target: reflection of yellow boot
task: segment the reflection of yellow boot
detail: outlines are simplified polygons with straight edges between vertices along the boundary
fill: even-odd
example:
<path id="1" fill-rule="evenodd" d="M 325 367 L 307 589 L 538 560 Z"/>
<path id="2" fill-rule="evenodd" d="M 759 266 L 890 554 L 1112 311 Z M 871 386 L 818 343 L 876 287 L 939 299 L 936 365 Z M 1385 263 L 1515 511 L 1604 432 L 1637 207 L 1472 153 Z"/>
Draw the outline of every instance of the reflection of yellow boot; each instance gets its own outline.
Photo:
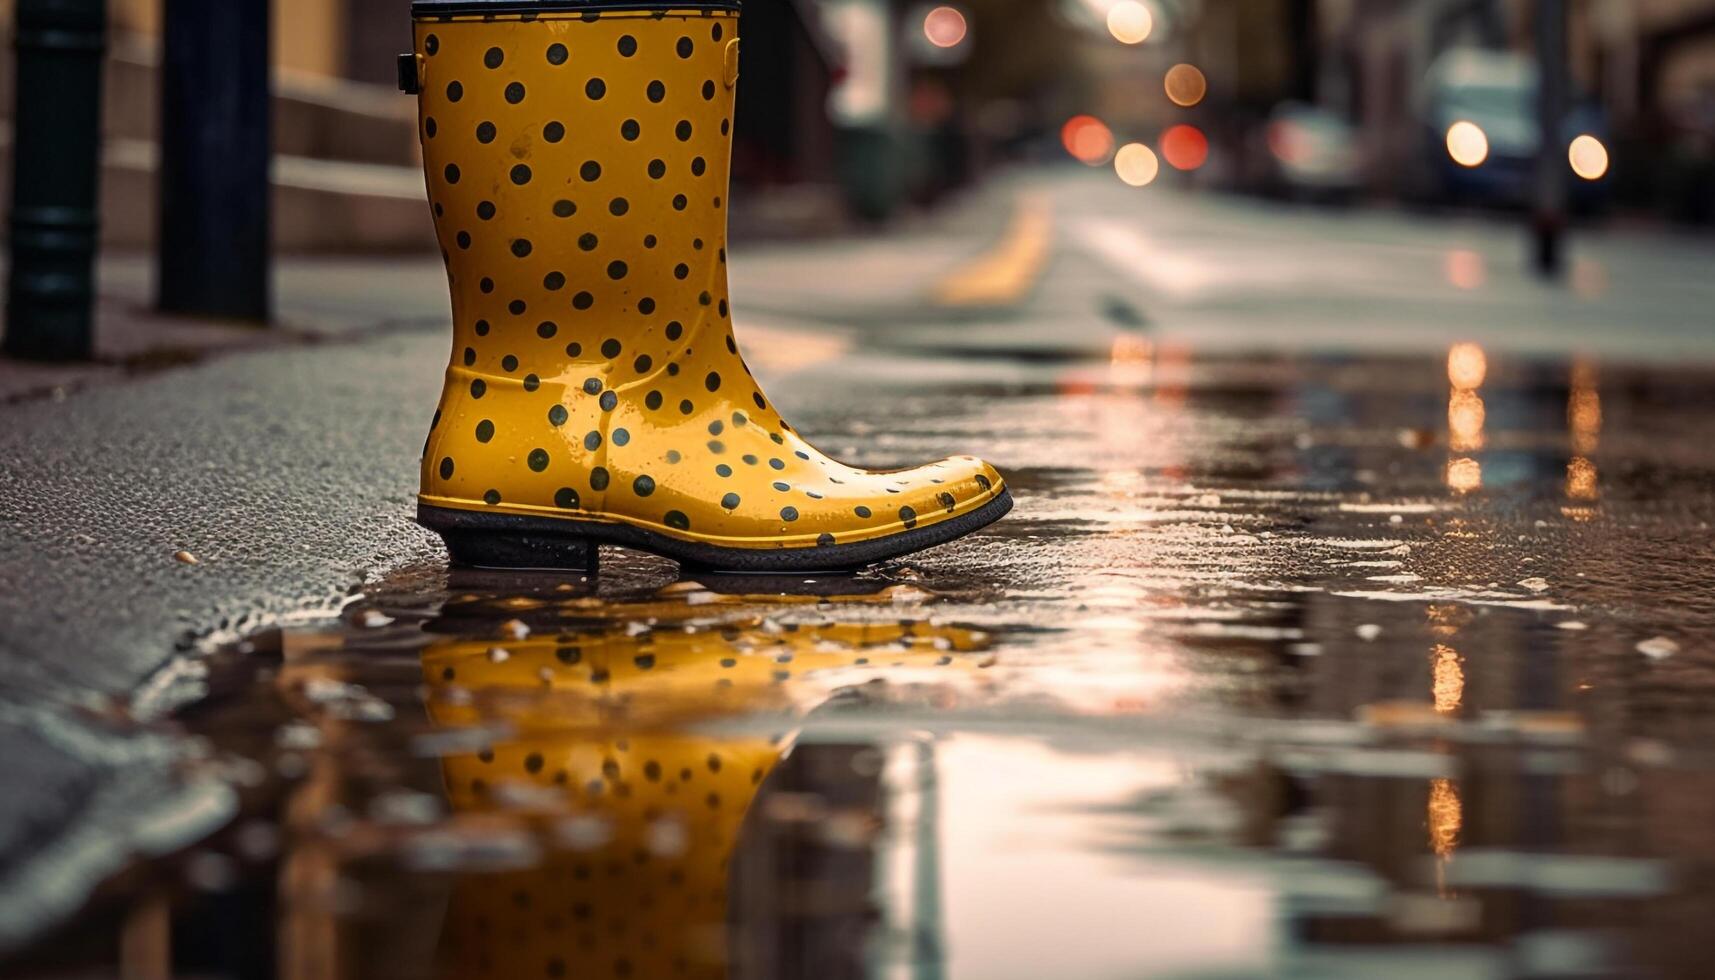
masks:
<path id="1" fill-rule="evenodd" d="M 501 713 L 508 724 L 533 731 L 596 730 L 622 724 L 634 727 L 682 726 L 733 714 L 798 713 L 822 701 L 830 690 L 887 674 L 902 680 L 910 675 L 899 672 L 964 663 L 959 655 L 983 649 L 987 641 L 983 633 L 926 624 L 835 624 L 786 628 L 742 620 L 720 628 L 686 632 L 669 629 L 630 635 L 622 629 L 580 631 L 518 642 L 462 641 L 439 644 L 424 652 L 424 668 L 430 684 L 472 691 L 473 702 L 436 703 L 433 714 L 439 723 L 475 724 L 487 713 Z"/>
<path id="2" fill-rule="evenodd" d="M 896 667 L 944 668 L 970 662 L 958 655 L 984 646 L 982 634 L 921 624 L 835 625 L 784 630 L 742 625 L 690 634 L 674 628 L 632 636 L 622 627 L 636 608 L 609 606 L 610 620 L 575 632 L 511 642 L 453 640 L 425 650 L 422 670 L 432 689 L 431 713 L 439 726 L 504 728 L 508 740 L 443 763 L 450 800 L 460 813 L 507 812 L 536 823 L 552 851 L 538 866 L 525 871 L 462 875 L 456 883 L 441 942 L 444 974 L 450 977 L 725 977 L 728 867 L 747 811 L 784 750 L 786 739 L 685 734 L 688 725 L 751 712 L 803 711 L 819 699 L 812 680 L 825 672 L 875 672 Z"/>
<path id="3" fill-rule="evenodd" d="M 511 780 L 553 795 L 566 813 L 547 837 L 558 846 L 540 865 L 528 870 L 460 877 L 456 882 L 442 936 L 443 973 L 451 977 L 624 977 L 725 976 L 726 867 L 750 803 L 780 752 L 766 741 L 639 735 L 602 741 L 540 734 L 497 746 L 478 757 L 450 760 L 446 766 L 451 800 L 460 811 L 483 811 L 495 806 L 489 781 Z"/>
<path id="4" fill-rule="evenodd" d="M 419 521 L 444 536 L 455 561 L 498 566 L 577 566 L 596 542 L 638 547 L 699 566 L 767 570 L 850 568 L 936 545 L 986 525 L 1010 509 L 1010 496 L 995 470 L 972 457 L 954 457 L 911 470 L 869 473 L 821 455 L 793 431 L 759 390 L 733 339 L 725 276 L 725 212 L 737 51 L 737 2 L 643 3 L 602 0 L 415 0 L 416 52 L 405 73 L 418 89 L 428 188 L 451 285 L 455 326 L 453 359 L 423 463 Z"/>

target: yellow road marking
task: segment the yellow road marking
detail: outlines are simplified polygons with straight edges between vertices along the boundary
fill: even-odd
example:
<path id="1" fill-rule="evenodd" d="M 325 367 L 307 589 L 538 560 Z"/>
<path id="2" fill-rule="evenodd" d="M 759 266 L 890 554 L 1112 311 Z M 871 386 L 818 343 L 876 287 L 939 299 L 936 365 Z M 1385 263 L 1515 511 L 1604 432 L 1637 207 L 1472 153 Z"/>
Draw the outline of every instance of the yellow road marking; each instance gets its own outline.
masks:
<path id="1" fill-rule="evenodd" d="M 837 359 L 846 353 L 851 345 L 849 338 L 839 334 L 761 323 L 745 317 L 736 326 L 735 333 L 743 344 L 747 362 L 758 370 L 778 374 L 790 373 Z"/>
<path id="2" fill-rule="evenodd" d="M 1052 240 L 1051 208 L 1045 195 L 1027 194 L 1020 196 L 1012 222 L 1003 238 L 990 250 L 955 269 L 939 281 L 932 291 L 931 298 L 936 305 L 952 307 L 995 307 L 1016 304 L 1035 285 L 1047 260 Z"/>

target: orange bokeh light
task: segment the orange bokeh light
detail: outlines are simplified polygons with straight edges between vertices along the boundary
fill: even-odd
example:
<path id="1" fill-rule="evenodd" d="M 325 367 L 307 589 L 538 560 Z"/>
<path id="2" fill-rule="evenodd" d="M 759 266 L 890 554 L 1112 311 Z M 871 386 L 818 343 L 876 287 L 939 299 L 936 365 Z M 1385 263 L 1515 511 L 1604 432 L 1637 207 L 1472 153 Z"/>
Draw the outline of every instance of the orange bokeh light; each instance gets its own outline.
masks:
<path id="1" fill-rule="evenodd" d="M 1206 162 L 1209 154 L 1209 143 L 1202 131 L 1188 124 L 1180 124 L 1170 128 L 1163 133 L 1160 141 L 1162 157 L 1173 167 L 1182 171 L 1196 170 Z"/>
<path id="2" fill-rule="evenodd" d="M 1109 127 L 1097 118 L 1087 115 L 1078 115 L 1069 119 L 1062 129 L 1062 143 L 1069 154 L 1089 166 L 1099 166 L 1104 164 L 1112 157 L 1114 150 L 1114 137 Z"/>
<path id="3" fill-rule="evenodd" d="M 924 34 L 928 41 L 937 47 L 944 48 L 955 47 L 964 41 L 969 30 L 965 16 L 957 9 L 949 6 L 941 6 L 932 10 L 926 15 L 924 23 Z"/>
<path id="4" fill-rule="evenodd" d="M 1488 369 L 1486 355 L 1482 347 L 1472 342 L 1455 343 L 1449 350 L 1448 359 L 1448 376 L 1450 384 L 1456 389 L 1473 390 L 1483 385 Z"/>
<path id="5" fill-rule="evenodd" d="M 1482 485 L 1482 469 L 1479 461 L 1469 457 L 1457 457 L 1448 462 L 1445 472 L 1445 481 L 1448 487 L 1457 493 L 1468 493 L 1480 489 Z"/>
<path id="6" fill-rule="evenodd" d="M 1187 108 L 1195 106 L 1203 100 L 1207 91 L 1207 81 L 1202 72 L 1193 65 L 1181 63 L 1171 68 L 1164 77 L 1164 88 L 1169 99 L 1176 105 Z"/>

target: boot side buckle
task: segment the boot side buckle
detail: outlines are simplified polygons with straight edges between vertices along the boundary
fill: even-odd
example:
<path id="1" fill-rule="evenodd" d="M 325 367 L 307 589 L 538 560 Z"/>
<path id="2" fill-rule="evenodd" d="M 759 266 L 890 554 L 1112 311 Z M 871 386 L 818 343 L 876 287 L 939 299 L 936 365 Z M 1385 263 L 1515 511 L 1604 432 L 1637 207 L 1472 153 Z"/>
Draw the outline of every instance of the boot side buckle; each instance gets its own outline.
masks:
<path id="1" fill-rule="evenodd" d="M 724 56 L 724 83 L 729 90 L 735 86 L 739 75 L 739 52 L 740 42 L 738 38 L 734 38 L 726 44 Z"/>

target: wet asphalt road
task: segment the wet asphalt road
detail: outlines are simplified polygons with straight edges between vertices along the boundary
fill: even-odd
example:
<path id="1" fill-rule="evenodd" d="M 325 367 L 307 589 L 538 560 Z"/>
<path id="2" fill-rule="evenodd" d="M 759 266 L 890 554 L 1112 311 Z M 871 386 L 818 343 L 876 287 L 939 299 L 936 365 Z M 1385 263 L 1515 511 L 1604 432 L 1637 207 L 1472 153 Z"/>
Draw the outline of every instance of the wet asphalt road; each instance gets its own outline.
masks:
<path id="1" fill-rule="evenodd" d="M 27 961 L 44 976 L 115 960 L 118 926 L 149 936 L 177 919 L 179 969 L 234 973 L 245 955 L 294 975 L 596 975 L 685 971 L 792 977 L 811 961 L 839 975 L 1473 977 L 1706 976 L 1712 955 L 1679 939 L 1715 911 L 1715 632 L 1709 395 L 1696 243 L 1603 241 L 1590 246 L 1576 291 L 1548 291 L 1509 271 L 1505 230 L 1170 198 L 1151 211 L 1083 179 L 1051 182 L 1056 246 L 1040 286 L 1015 310 L 926 310 L 935 268 L 981 249 L 1002 219 L 980 203 L 901 240 L 784 250 L 735 265 L 760 374 L 803 432 L 852 463 L 882 466 L 970 451 L 1000 464 L 1020 501 L 1014 517 L 966 541 L 850 579 L 684 581 L 670 564 L 614 552 L 597 578 L 456 573 L 406 520 L 411 468 L 444 339 L 415 332 L 239 358 L 12 410 L 0 510 L 20 532 L 4 552 L 7 693 L 8 785 L 53 787 L 12 848 L 59 846 L 8 879 L 4 921 L 22 935 L 21 895 L 53 913 L 80 901 L 68 869 L 112 866 L 77 844 L 155 816 L 149 839 L 178 856 L 138 871 Z M 224 651 L 157 672 L 187 633 Z M 699 884 L 709 904 L 668 910 L 660 889 Z M 244 953 L 186 936 L 225 930 L 259 937 Z M 354 583 L 364 583 L 336 622 L 315 615 Z M 1268 266 L 1293 228 L 1300 247 Z M 1249 261 L 1210 259 L 1212 241 Z"/>

